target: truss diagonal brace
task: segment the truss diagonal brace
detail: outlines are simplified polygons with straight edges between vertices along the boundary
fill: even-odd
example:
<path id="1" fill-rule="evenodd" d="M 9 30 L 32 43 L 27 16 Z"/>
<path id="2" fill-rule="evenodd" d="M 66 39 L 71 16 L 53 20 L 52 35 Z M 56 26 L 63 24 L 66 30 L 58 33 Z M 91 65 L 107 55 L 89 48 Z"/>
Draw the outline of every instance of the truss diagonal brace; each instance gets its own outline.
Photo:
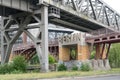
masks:
<path id="1" fill-rule="evenodd" d="M 28 16 L 27 15 L 25 19 L 23 19 L 23 21 L 20 21 L 24 23 L 20 23 L 20 25 L 18 24 L 19 28 L 17 32 L 13 38 L 11 38 L 9 37 L 9 34 L 3 31 L 6 31 L 6 29 L 9 29 L 11 26 L 13 24 L 11 22 L 9 19 L 8 23 L 5 25 L 5 28 L 3 24 L 3 27 L 4 27 L 3 29 L 5 30 L 2 31 L 2 37 L 4 38 L 2 39 L 3 44 L 1 44 L 3 48 L 2 48 L 2 61 L 1 60 L 2 64 L 5 63 L 9 61 L 10 54 L 14 43 L 16 42 L 16 40 L 19 38 L 19 36 L 21 35 L 24 29 L 27 27 L 28 24 L 29 24 L 29 22 L 31 21 L 31 15 L 28 15 Z M 6 46 L 5 46 L 5 43 L 3 41 L 4 41 L 4 39 L 6 38 Z M 11 32 L 12 33 L 12 32 Z M 5 46 L 5 47 L 4 46 Z"/>

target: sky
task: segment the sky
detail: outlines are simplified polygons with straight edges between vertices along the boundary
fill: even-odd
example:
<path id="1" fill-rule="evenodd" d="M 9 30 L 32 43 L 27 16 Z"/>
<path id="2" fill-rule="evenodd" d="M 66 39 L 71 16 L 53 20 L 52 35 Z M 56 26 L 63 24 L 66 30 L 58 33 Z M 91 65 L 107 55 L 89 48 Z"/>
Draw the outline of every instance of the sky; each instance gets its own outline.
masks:
<path id="1" fill-rule="evenodd" d="M 115 10 L 120 14 L 120 0 L 102 0 Z"/>

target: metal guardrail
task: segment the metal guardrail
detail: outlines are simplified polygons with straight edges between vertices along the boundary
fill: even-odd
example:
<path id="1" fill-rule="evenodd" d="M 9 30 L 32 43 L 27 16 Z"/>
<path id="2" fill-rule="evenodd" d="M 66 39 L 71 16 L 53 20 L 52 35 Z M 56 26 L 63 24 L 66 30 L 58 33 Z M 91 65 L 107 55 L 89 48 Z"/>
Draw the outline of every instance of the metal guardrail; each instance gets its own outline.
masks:
<path id="1" fill-rule="evenodd" d="M 13 47 L 13 51 L 26 49 L 33 47 L 34 47 L 34 46 L 33 42 L 26 42 L 28 43 L 23 44 L 25 43 L 19 43 L 14 45 Z"/>
<path id="2" fill-rule="evenodd" d="M 19 50 L 28 49 L 34 47 L 35 47 L 33 42 L 29 42 L 25 43 L 19 43 L 14 45 L 13 47 L 13 51 Z M 59 44 L 58 39 L 53 39 L 49 40 L 49 46 L 58 46 Z"/>

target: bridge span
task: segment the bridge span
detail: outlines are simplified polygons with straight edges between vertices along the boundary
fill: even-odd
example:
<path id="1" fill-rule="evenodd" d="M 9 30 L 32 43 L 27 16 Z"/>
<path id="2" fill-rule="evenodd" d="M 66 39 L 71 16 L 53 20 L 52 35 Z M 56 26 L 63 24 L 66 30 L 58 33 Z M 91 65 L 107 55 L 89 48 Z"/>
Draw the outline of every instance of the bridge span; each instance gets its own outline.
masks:
<path id="1" fill-rule="evenodd" d="M 8 62 L 9 58 L 13 45 L 19 37 L 23 32 L 27 34 L 33 42 L 35 44 L 36 50 L 38 54 L 40 61 L 41 66 L 41 70 L 47 72 L 48 70 L 48 23 L 50 23 L 73 29 L 74 29 L 85 32 L 90 32 L 103 28 L 111 31 L 112 32 L 119 32 L 120 26 L 120 15 L 113 9 L 108 5 L 101 0 L 0 0 L 0 16 L 2 16 L 2 20 L 0 29 L 1 33 L 1 49 L 2 59 L 2 63 L 4 63 Z M 30 28 L 26 25 L 33 23 L 37 23 L 35 22 L 39 23 L 39 27 L 36 27 L 39 29 L 38 36 L 36 37 L 29 32 L 29 29 L 37 28 L 33 26 L 34 27 Z M 8 34 L 15 32 L 17 33 L 12 37 Z M 12 24 L 13 26 L 15 24 L 19 26 L 17 27 L 11 28 Z M 41 48 L 40 46 L 42 46 L 42 50 Z"/>

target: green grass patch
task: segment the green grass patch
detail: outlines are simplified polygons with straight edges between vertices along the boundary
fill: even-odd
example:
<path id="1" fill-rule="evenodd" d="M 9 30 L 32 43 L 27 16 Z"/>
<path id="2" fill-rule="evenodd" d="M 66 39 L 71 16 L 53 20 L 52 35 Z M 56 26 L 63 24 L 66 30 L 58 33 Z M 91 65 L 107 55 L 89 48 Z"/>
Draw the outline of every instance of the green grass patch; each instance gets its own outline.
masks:
<path id="1" fill-rule="evenodd" d="M 78 71 L 70 71 L 56 72 L 41 73 L 30 73 L 16 74 L 10 74 L 0 75 L 0 80 L 19 80 L 17 79 L 23 80 L 28 79 L 26 80 L 30 79 L 34 79 L 41 78 L 39 79 L 48 78 L 55 78 L 64 77 L 79 76 L 91 76 L 98 75 L 113 74 L 120 74 L 120 68 L 116 68 L 118 69 L 112 69 L 108 71 L 90 71 L 86 72 Z"/>

